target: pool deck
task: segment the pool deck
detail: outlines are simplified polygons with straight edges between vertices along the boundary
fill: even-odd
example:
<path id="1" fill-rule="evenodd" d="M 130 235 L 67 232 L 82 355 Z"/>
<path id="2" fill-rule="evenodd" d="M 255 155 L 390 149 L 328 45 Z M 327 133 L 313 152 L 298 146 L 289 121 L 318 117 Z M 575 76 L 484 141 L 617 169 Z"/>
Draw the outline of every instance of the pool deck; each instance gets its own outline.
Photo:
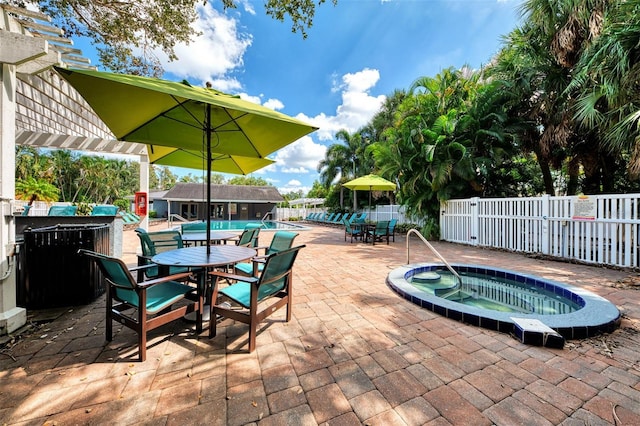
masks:
<path id="1" fill-rule="evenodd" d="M 438 242 L 432 244 L 450 262 L 487 265 L 528 273 L 587 289 L 614 302 L 623 314 L 622 326 L 612 334 L 579 341 L 568 341 L 563 350 L 524 345 L 509 335 L 460 323 L 422 309 L 394 294 L 384 283 L 389 271 L 406 263 L 406 240 L 401 235 L 388 245 L 345 242 L 343 229 L 318 225 L 301 233 L 295 242 L 308 245 L 299 255 L 295 267 L 293 321 L 284 323 L 284 310 L 271 316 L 262 324 L 255 353 L 247 353 L 247 328 L 227 320 L 218 325 L 218 337 L 208 340 L 206 331 L 197 336 L 188 322 L 178 321 L 152 332 L 146 362 L 138 363 L 134 333 L 114 323 L 115 339 L 107 345 L 104 338 L 104 296 L 88 306 L 28 313 L 34 322 L 50 314 L 52 321 L 26 328 L 14 342 L 5 342 L 0 355 L 0 424 L 15 425 L 137 424 L 144 425 L 319 425 L 516 425 L 640 424 L 640 290 L 633 272 L 552 261 L 535 257 Z M 416 239 L 411 240 L 411 263 L 438 260 Z M 138 244 L 134 231 L 125 231 L 123 259 L 133 265 Z M 262 244 L 267 244 L 273 233 L 260 234 Z"/>

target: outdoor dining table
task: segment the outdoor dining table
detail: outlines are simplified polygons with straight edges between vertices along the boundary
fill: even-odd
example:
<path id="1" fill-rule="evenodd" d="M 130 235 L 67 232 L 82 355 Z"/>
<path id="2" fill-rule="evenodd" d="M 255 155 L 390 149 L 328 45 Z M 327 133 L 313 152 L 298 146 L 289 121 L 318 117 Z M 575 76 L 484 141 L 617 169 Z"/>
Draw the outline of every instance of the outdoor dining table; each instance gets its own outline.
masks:
<path id="1" fill-rule="evenodd" d="M 364 243 L 369 243 L 369 234 L 375 231 L 376 226 L 376 222 L 357 222 L 350 225 L 355 229 L 359 229 L 361 232 L 361 238 Z M 372 242 L 373 244 L 373 239 Z"/>
<path id="2" fill-rule="evenodd" d="M 155 255 L 150 260 L 158 265 L 160 274 L 168 276 L 170 267 L 179 267 L 202 268 L 198 275 L 197 283 L 199 294 L 205 297 L 205 301 L 208 295 L 207 276 L 207 272 L 216 267 L 226 266 L 251 259 L 257 255 L 257 251 L 252 248 L 233 245 L 215 245 L 211 246 L 199 246 L 189 247 L 166 251 Z M 202 325 L 203 321 L 208 321 L 201 308 L 195 315 L 196 326 L 199 333 L 202 331 Z M 204 313 L 208 314 L 209 310 L 205 308 Z M 206 252 L 208 247 L 209 253 Z"/>
<path id="3" fill-rule="evenodd" d="M 183 242 L 186 246 L 197 245 L 206 245 L 207 239 L 207 232 L 185 232 L 181 234 Z M 210 241 L 214 244 L 219 244 L 223 242 L 225 245 L 227 241 L 237 238 L 239 234 L 231 232 L 217 231 L 213 232 L 213 230 L 210 234 Z"/>

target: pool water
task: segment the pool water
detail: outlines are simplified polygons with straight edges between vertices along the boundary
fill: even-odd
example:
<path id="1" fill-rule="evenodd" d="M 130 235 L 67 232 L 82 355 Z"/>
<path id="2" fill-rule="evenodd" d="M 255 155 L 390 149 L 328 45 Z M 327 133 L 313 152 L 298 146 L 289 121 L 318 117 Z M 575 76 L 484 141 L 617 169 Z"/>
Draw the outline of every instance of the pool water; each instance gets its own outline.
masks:
<path id="1" fill-rule="evenodd" d="M 516 332 L 515 322 L 523 320 L 533 322 L 537 321 L 554 330 L 567 339 L 580 339 L 615 330 L 620 324 L 620 313 L 615 305 L 603 298 L 582 288 L 575 287 L 528 274 L 480 265 L 452 264 L 453 269 L 461 276 L 462 284 L 441 264 L 429 263 L 418 263 L 396 268 L 388 274 L 386 282 L 393 291 L 408 301 L 445 317 L 482 327 L 512 334 Z"/>
<path id="2" fill-rule="evenodd" d="M 543 315 L 549 315 L 564 314 L 574 312 L 582 308 L 578 302 L 538 286 L 503 277 L 489 277 L 477 273 L 467 272 L 461 272 L 462 284 L 458 289 L 457 284 L 458 279 L 447 269 L 439 269 L 429 272 L 427 277 L 422 273 L 408 277 L 408 281 L 419 290 L 462 304 L 503 312 L 526 313 L 537 313 Z"/>
<path id="3" fill-rule="evenodd" d="M 295 224 L 290 222 L 268 221 L 235 220 L 228 220 L 224 221 L 216 220 L 211 222 L 211 230 L 244 230 L 248 224 L 260 226 L 264 230 L 284 230 L 297 231 L 307 229 L 307 227 Z"/>

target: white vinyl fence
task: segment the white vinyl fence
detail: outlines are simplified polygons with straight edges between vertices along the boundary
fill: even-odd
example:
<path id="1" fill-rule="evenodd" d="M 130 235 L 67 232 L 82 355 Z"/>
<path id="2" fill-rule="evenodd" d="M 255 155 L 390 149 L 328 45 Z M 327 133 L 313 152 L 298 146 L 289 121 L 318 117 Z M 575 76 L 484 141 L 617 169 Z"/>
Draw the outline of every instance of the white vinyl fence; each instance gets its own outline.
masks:
<path id="1" fill-rule="evenodd" d="M 537 253 L 590 263 L 635 268 L 640 266 L 639 254 L 640 194 L 578 196 L 516 198 L 451 200 L 441 205 L 440 227 L 441 239 L 445 241 L 496 248 L 519 252 Z"/>
<path id="2" fill-rule="evenodd" d="M 399 205 L 378 205 L 371 209 L 363 209 L 362 212 L 367 212 L 367 219 L 374 221 L 397 219 L 399 224 L 408 223 L 417 223 L 411 220 L 406 216 L 404 207 Z M 322 207 L 301 207 L 299 208 L 276 208 L 275 215 L 276 220 L 289 220 L 292 218 L 304 219 L 309 213 L 326 212 L 328 208 Z"/>

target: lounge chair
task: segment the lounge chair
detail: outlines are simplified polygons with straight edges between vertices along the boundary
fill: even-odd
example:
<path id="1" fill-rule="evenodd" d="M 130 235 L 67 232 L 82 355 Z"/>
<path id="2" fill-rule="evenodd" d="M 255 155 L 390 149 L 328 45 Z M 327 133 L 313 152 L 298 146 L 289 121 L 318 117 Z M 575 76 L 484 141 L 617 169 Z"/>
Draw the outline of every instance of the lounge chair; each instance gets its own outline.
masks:
<path id="1" fill-rule="evenodd" d="M 386 238 L 387 246 L 389 243 L 389 221 L 378 221 L 374 229 L 370 230 L 368 236 L 372 239 L 372 243 L 374 246 L 376 241 L 381 241 Z"/>
<path id="2" fill-rule="evenodd" d="M 75 216 L 77 210 L 77 206 L 71 205 L 67 205 L 69 206 L 51 206 L 48 211 L 48 216 Z"/>
<path id="3" fill-rule="evenodd" d="M 330 224 L 336 215 L 336 213 L 331 213 L 329 216 L 323 219 L 322 223 L 326 224 Z"/>
<path id="4" fill-rule="evenodd" d="M 254 257 L 251 262 L 242 262 L 234 265 L 235 272 L 245 275 L 253 276 L 262 271 L 266 257 L 271 254 L 291 248 L 294 240 L 298 235 L 298 233 L 287 231 L 276 231 L 270 245 L 261 247 L 256 247 L 256 251 L 265 250 L 263 255 Z"/>
<path id="5" fill-rule="evenodd" d="M 342 213 L 344 214 L 339 214 L 335 217 L 333 221 L 331 221 L 331 225 L 341 225 L 343 224 L 343 220 L 348 216 L 348 213 Z"/>
<path id="6" fill-rule="evenodd" d="M 197 288 L 180 283 L 176 280 L 184 280 L 189 277 L 189 273 L 178 274 L 156 279 L 149 281 L 137 282 L 130 271 L 122 260 L 80 248 L 79 253 L 93 259 L 97 264 L 105 278 L 107 299 L 106 310 L 106 340 L 111 341 L 113 337 L 113 328 L 112 321 L 116 321 L 133 330 L 138 334 L 138 352 L 140 361 L 146 360 L 147 333 L 160 326 L 181 318 L 186 314 L 202 309 L 204 299 L 198 295 Z M 174 304 L 185 299 L 191 301 L 172 310 Z"/>
<path id="7" fill-rule="evenodd" d="M 322 222 L 327 217 L 327 213 L 320 213 L 314 220 L 314 222 Z"/>
<path id="8" fill-rule="evenodd" d="M 348 234 L 350 237 L 350 242 L 354 242 L 353 241 L 354 236 L 356 239 L 360 237 L 361 238 L 363 237 L 363 233 L 362 230 L 358 229 L 352 228 L 351 224 L 348 220 L 344 219 L 343 223 L 345 227 L 345 242 Z"/>
<path id="9" fill-rule="evenodd" d="M 114 216 L 116 215 L 118 211 L 118 207 L 113 205 L 96 205 L 92 208 L 91 212 L 91 216 Z"/>
<path id="10" fill-rule="evenodd" d="M 209 334 L 210 339 L 216 335 L 217 321 L 215 321 L 216 315 L 232 319 L 249 325 L 249 352 L 254 352 L 256 345 L 257 326 L 260 322 L 280 308 L 286 306 L 286 321 L 289 322 L 291 318 L 292 305 L 290 296 L 292 285 L 292 268 L 299 250 L 306 246 L 302 245 L 290 249 L 273 253 L 266 258 L 262 272 L 255 276 L 245 276 L 216 271 L 210 272 L 213 282 L 212 302 L 211 304 Z M 219 284 L 220 280 L 235 280 L 234 284 L 221 288 Z M 224 301 L 230 301 L 232 306 L 228 306 Z M 267 302 L 273 298 L 278 299 L 274 302 Z"/>
<path id="11" fill-rule="evenodd" d="M 364 223 L 367 217 L 367 213 L 366 212 L 362 212 L 364 213 L 361 213 L 357 216 L 356 217 L 352 223 Z"/>
<path id="12" fill-rule="evenodd" d="M 135 214 L 134 213 L 121 211 L 119 214 L 123 221 L 125 225 L 132 225 L 140 223 L 141 219 L 141 217 Z"/>
<path id="13" fill-rule="evenodd" d="M 142 254 L 138 254 L 138 266 L 142 266 L 151 265 L 144 270 L 144 275 L 149 279 L 158 278 L 160 273 L 158 266 L 152 263 L 151 258 L 159 253 L 184 247 L 181 235 L 178 231 L 171 230 L 154 232 L 148 232 L 142 228 L 134 229 L 140 240 Z M 171 267 L 168 274 L 175 274 L 187 272 L 189 269 L 185 267 Z M 139 274 L 137 278 L 142 279 L 143 274 Z"/>

